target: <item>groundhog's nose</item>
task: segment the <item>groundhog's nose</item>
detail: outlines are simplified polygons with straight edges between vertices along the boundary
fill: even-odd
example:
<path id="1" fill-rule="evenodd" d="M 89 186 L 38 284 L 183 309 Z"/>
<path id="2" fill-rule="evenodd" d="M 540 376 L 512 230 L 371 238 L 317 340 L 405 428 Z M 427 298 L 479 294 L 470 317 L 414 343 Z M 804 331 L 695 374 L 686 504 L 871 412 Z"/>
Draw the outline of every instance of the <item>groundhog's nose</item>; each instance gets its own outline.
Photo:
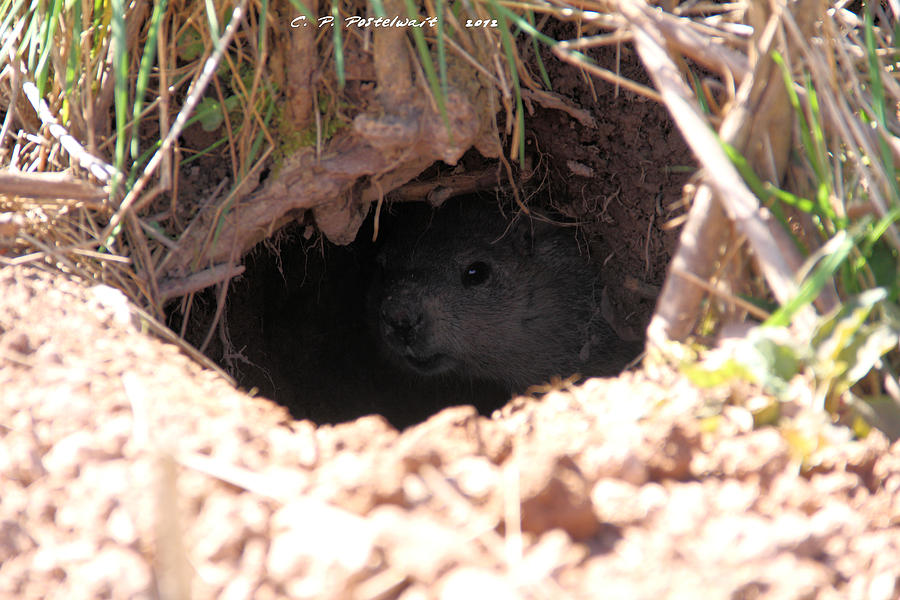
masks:
<path id="1" fill-rule="evenodd" d="M 423 315 L 421 311 L 412 310 L 408 307 L 400 306 L 392 306 L 384 304 L 381 310 L 382 318 L 388 329 L 389 334 L 404 345 L 409 346 L 413 344 L 417 337 L 423 322 Z"/>

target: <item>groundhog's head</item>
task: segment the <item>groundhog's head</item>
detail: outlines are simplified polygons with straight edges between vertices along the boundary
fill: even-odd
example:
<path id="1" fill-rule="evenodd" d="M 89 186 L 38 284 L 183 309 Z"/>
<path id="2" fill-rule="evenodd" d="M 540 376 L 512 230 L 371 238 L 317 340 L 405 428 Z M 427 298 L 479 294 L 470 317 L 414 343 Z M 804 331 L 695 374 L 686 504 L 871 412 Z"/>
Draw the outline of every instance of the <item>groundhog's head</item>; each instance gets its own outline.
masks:
<path id="1" fill-rule="evenodd" d="M 579 369 L 579 357 L 588 340 L 593 301 L 590 271 L 577 246 L 572 229 L 559 228 L 521 214 L 512 220 L 504 217 L 493 202 L 465 197 L 433 211 L 427 207 L 387 238 L 377 260 L 378 268 L 369 296 L 369 313 L 384 352 L 396 363 L 421 375 L 453 374 L 498 382 L 515 392 L 556 375 L 566 376 Z"/>

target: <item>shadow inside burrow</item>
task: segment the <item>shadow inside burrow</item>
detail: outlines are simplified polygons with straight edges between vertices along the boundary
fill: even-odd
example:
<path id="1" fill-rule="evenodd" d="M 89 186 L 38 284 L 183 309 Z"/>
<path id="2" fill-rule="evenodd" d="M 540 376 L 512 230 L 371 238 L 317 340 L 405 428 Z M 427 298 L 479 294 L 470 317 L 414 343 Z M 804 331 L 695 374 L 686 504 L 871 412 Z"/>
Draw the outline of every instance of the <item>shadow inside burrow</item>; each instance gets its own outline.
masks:
<path id="1" fill-rule="evenodd" d="M 231 284 L 222 326 L 218 326 L 206 353 L 235 377 L 238 385 L 287 407 L 295 418 L 311 420 L 318 424 L 346 422 L 368 414 L 380 414 L 399 429 L 419 423 L 448 406 L 472 405 L 486 416 L 507 402 L 511 394 L 496 384 L 459 375 L 420 376 L 404 369 L 387 359 L 379 348 L 367 305 L 367 294 L 375 266 L 375 258 L 382 241 L 394 228 L 406 226 L 410 218 L 420 218 L 421 207 L 400 203 L 381 211 L 378 241 L 373 241 L 373 213 L 367 217 L 354 242 L 346 246 L 331 245 L 311 228 L 300 224 L 287 225 L 272 241 L 263 242 L 245 258 L 246 272 Z M 217 301 L 213 289 L 199 294 L 185 335 L 189 342 L 199 345 L 208 332 Z M 178 328 L 178 314 L 170 314 L 171 327 Z"/>

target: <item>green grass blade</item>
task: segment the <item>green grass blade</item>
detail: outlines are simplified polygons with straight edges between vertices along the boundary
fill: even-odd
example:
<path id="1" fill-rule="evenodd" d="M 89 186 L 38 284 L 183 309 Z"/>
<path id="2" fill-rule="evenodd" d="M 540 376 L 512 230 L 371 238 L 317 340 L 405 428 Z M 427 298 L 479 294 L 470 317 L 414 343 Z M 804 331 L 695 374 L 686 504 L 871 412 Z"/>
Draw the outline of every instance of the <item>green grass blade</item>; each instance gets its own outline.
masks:
<path id="1" fill-rule="evenodd" d="M 763 202 L 772 212 L 795 246 L 803 255 L 807 252 L 792 230 L 780 203 L 784 203 L 809 213 L 813 213 L 817 208 L 815 204 L 807 199 L 798 197 L 780 189 L 768 182 L 764 182 L 758 177 L 745 158 L 734 146 L 720 139 L 719 143 L 748 186 L 753 194 Z M 780 202 L 772 202 L 775 198 Z"/>
<path id="2" fill-rule="evenodd" d="M 812 151 L 815 156 L 814 160 L 820 167 L 822 176 L 818 180 L 816 199 L 820 215 L 825 217 L 835 225 L 829 230 L 829 234 L 833 234 L 836 229 L 846 229 L 848 222 L 843 218 L 839 219 L 832 206 L 830 200 L 833 194 L 834 188 L 832 172 L 826 167 L 829 163 L 828 157 L 830 153 L 825 139 L 823 121 L 818 100 L 818 95 L 812 84 L 811 78 L 808 74 L 805 79 L 805 85 L 808 101 Z"/>
<path id="3" fill-rule="evenodd" d="M 150 159 L 162 145 L 162 140 L 158 139 L 146 150 L 138 157 L 132 161 L 132 164 L 126 180 L 126 187 L 130 189 L 136 179 Z M 182 166 L 186 161 L 181 161 Z"/>
<path id="4" fill-rule="evenodd" d="M 112 18 L 112 7 L 111 3 L 104 0 L 94 0 L 92 28 L 94 32 L 94 37 L 92 47 L 92 59 L 96 57 L 102 46 L 106 30 L 109 25 Z"/>
<path id="5" fill-rule="evenodd" d="M 78 78 L 82 58 L 81 53 L 81 38 L 83 30 L 82 25 L 82 6 L 81 2 L 75 2 L 71 14 L 71 30 L 72 28 L 71 42 L 65 75 L 66 95 L 67 99 L 71 98 L 73 89 Z"/>
<path id="6" fill-rule="evenodd" d="M 33 73 L 36 69 L 37 59 L 37 53 L 40 47 L 39 37 L 42 24 L 42 15 L 39 9 L 39 1 L 33 0 L 30 9 L 29 7 L 30 21 L 23 37 L 23 42 L 20 47 L 19 56 L 23 56 L 27 47 L 27 56 L 26 63 L 29 71 Z"/>
<path id="7" fill-rule="evenodd" d="M 524 168 L 525 160 L 525 140 L 524 111 L 520 83 L 516 66 L 514 51 L 514 44 L 507 20 L 507 13 L 511 13 L 495 0 L 489 0 L 488 5 L 490 13 L 498 20 L 502 44 L 511 75 L 516 103 L 516 114 L 517 126 L 520 131 L 518 153 L 520 163 Z M 513 22 L 517 24 L 521 23 L 531 31 L 540 34 L 521 17 L 517 15 Z"/>
<path id="8" fill-rule="evenodd" d="M 866 8 L 864 18 L 864 42 L 866 47 L 867 61 L 869 69 L 870 81 L 870 90 L 873 100 L 873 108 L 875 120 L 881 125 L 886 124 L 886 117 L 884 93 L 884 86 L 881 77 L 881 67 L 877 58 L 872 9 L 871 3 L 866 1 Z"/>
<path id="9" fill-rule="evenodd" d="M 492 16 L 499 19 L 500 15 L 512 22 L 521 30 L 528 35 L 537 39 L 541 42 L 550 47 L 556 46 L 559 42 L 542 33 L 530 24 L 526 19 L 497 2 L 497 0 L 491 0 L 489 4 Z"/>
<path id="10" fill-rule="evenodd" d="M 220 43 L 220 25 L 216 13 L 216 9 L 213 0 L 205 0 L 205 7 L 209 28 L 209 33 L 214 45 L 215 50 L 219 51 Z"/>
<path id="11" fill-rule="evenodd" d="M 859 231 L 854 233 L 843 230 L 837 233 L 823 248 L 829 252 L 823 252 L 823 256 L 811 275 L 804 280 L 795 296 L 771 315 L 764 325 L 769 326 L 787 326 L 795 314 L 802 308 L 810 304 L 819 294 L 825 285 L 847 258 L 861 235 Z"/>
<path id="12" fill-rule="evenodd" d="M 260 51 L 260 55 L 267 56 L 267 28 L 265 25 L 267 21 L 269 2 L 268 0 L 262 0 L 259 18 L 259 27 L 257 45 Z"/>
<path id="13" fill-rule="evenodd" d="M 63 0 L 53 0 L 50 9 L 42 28 L 41 43 L 41 50 L 35 74 L 35 83 L 41 96 L 45 96 L 49 73 L 51 53 L 54 47 L 53 43 L 53 39 L 55 35 L 63 2 Z"/>
<path id="14" fill-rule="evenodd" d="M 445 95 L 443 93 L 441 83 L 433 62 L 425 37 L 422 27 L 413 27 L 412 31 L 415 44 L 419 57 L 431 90 L 437 104 L 439 112 L 452 142 L 453 136 L 450 126 L 449 116 L 446 107 Z M 412 0 L 404 0 L 408 17 L 411 19 L 420 19 L 417 9 Z"/>
<path id="15" fill-rule="evenodd" d="M 331 15 L 334 19 L 332 28 L 334 51 L 335 68 L 338 80 L 338 86 L 339 90 L 343 90 L 346 82 L 343 48 L 343 43 L 341 33 L 341 24 L 338 0 L 332 0 L 331 5 Z"/>
<path id="16" fill-rule="evenodd" d="M 317 16 L 313 14 L 307 6 L 302 2 L 298 0 L 289 0 L 292 6 L 302 14 L 306 18 L 307 22 L 313 24 L 317 24 Z"/>
<path id="17" fill-rule="evenodd" d="M 814 202 L 781 189 L 768 182 L 760 180 L 743 155 L 733 146 L 720 139 L 720 144 L 731 161 L 751 190 L 757 197 L 766 202 L 773 198 L 804 212 L 829 219 L 835 219 L 836 215 L 828 202 Z"/>
<path id="18" fill-rule="evenodd" d="M 120 174 L 124 169 L 126 142 L 126 131 L 128 115 L 128 62 L 125 17 L 125 0 L 112 0 L 112 33 L 114 45 L 113 67 L 114 71 L 114 100 L 117 136 L 115 150 L 115 165 Z M 117 177 L 112 186 L 112 193 L 114 193 L 119 182 Z"/>
<path id="19" fill-rule="evenodd" d="M 805 87 L 809 104 L 811 139 L 817 157 L 826 157 L 828 154 L 825 138 L 817 92 L 813 86 L 810 76 L 807 74 L 805 78 Z M 825 180 L 830 182 L 830 179 Z"/>
<path id="20" fill-rule="evenodd" d="M 690 74 L 695 97 L 700 105 L 701 110 L 704 115 L 710 115 L 711 111 L 708 103 L 706 99 L 706 95 L 704 94 L 700 78 L 691 69 Z"/>
<path id="21" fill-rule="evenodd" d="M 228 140 L 224 138 L 220 138 L 207 147 L 180 161 L 181 166 L 185 166 L 206 155 L 225 144 Z"/>
<path id="22" fill-rule="evenodd" d="M 533 50 L 541 77 L 546 89 L 552 91 L 552 85 L 549 79 L 549 76 L 542 59 L 540 55 L 538 40 L 535 36 L 530 36 Z M 534 13 L 531 9 L 526 12 L 526 18 L 531 29 L 532 30 L 536 31 L 534 24 Z"/>
<path id="23" fill-rule="evenodd" d="M 883 217 L 875 223 L 867 238 L 866 243 L 873 244 L 876 242 L 884 235 L 891 225 L 899 221 L 900 221 L 900 206 L 896 206 Z"/>
<path id="24" fill-rule="evenodd" d="M 890 131 L 888 127 L 886 102 L 882 77 L 882 68 L 877 56 L 871 3 L 867 2 L 864 21 L 864 39 L 866 47 L 867 61 L 869 69 L 869 79 L 873 116 L 880 129 L 878 137 L 881 163 L 885 169 L 893 197 L 895 201 L 900 200 L 900 194 L 898 190 L 896 169 L 890 147 L 884 137 Z"/>
<path id="25" fill-rule="evenodd" d="M 382 0 L 370 0 L 375 13 L 376 17 L 386 17 L 386 13 L 383 4 Z"/>
<path id="26" fill-rule="evenodd" d="M 157 0 L 154 5 L 147 38 L 142 55 L 135 90 L 135 99 L 132 117 L 133 124 L 130 153 L 133 159 L 139 155 L 139 141 L 138 137 L 140 118 L 143 107 L 143 102 L 152 69 L 156 62 L 157 38 L 160 23 L 167 7 L 167 0 Z"/>
<path id="27" fill-rule="evenodd" d="M 809 124 L 800 102 L 799 97 L 793 86 L 793 81 L 791 73 L 779 52 L 772 51 L 771 56 L 773 60 L 781 69 L 786 90 L 792 107 L 795 113 L 800 131 L 802 144 L 806 154 L 815 173 L 817 181 L 821 181 L 827 177 L 826 173 L 819 156 L 815 149 Z"/>
<path id="28" fill-rule="evenodd" d="M 770 202 L 773 196 L 767 188 L 765 183 L 759 178 L 751 167 L 746 159 L 734 146 L 723 140 L 719 139 L 719 143 L 750 189 L 752 193 L 770 208 L 785 228 L 789 230 L 787 226 L 787 220 L 780 206 Z"/>

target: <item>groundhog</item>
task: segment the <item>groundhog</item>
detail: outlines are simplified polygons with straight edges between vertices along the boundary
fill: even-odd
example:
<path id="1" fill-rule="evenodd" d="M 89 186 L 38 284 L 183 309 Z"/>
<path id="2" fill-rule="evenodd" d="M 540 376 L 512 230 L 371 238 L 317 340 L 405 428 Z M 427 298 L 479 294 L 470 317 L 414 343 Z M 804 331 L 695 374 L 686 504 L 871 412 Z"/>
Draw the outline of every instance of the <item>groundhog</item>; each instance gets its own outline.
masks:
<path id="1" fill-rule="evenodd" d="M 466 197 L 448 202 L 435 211 L 423 204 L 412 218 L 388 236 L 376 259 L 377 266 L 368 295 L 368 312 L 381 350 L 391 362 L 422 376 L 444 375 L 495 382 L 513 393 L 523 392 L 531 385 L 548 381 L 555 376 L 616 374 L 640 352 L 640 343 L 622 341 L 600 314 L 600 285 L 576 241 L 574 229 L 557 226 L 521 213 L 511 220 L 500 212 L 495 200 Z"/>

